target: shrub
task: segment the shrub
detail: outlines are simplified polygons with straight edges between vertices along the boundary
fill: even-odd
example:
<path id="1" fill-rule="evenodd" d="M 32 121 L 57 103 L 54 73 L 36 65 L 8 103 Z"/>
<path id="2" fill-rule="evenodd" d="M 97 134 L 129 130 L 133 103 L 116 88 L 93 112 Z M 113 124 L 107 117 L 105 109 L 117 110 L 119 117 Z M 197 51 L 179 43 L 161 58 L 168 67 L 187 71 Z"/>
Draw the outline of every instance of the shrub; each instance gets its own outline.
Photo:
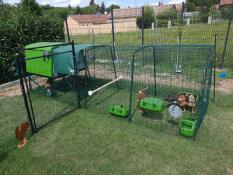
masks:
<path id="1" fill-rule="evenodd" d="M 144 28 L 151 28 L 151 25 L 154 21 L 155 23 L 155 14 L 153 8 L 147 6 L 147 7 L 144 8 Z M 137 25 L 141 30 L 142 26 L 142 17 L 138 17 L 137 20 Z"/>
<path id="2" fill-rule="evenodd" d="M 15 60 L 15 56 L 17 48 L 21 48 L 30 43 L 41 41 L 64 41 L 64 26 L 62 18 L 46 16 L 45 15 L 39 16 L 37 14 L 33 14 L 20 8 L 16 8 L 12 13 L 0 18 L 0 77 L 0 84 L 12 80 L 16 78 Z"/>
<path id="3" fill-rule="evenodd" d="M 165 20 L 157 19 L 157 26 L 160 27 L 167 27 L 168 25 L 168 20 Z"/>
<path id="4" fill-rule="evenodd" d="M 176 20 L 177 18 L 177 13 L 175 9 L 170 9 L 168 10 L 162 11 L 162 12 L 158 14 L 156 18 L 160 20 L 170 20 L 168 19 L 172 20 Z"/>

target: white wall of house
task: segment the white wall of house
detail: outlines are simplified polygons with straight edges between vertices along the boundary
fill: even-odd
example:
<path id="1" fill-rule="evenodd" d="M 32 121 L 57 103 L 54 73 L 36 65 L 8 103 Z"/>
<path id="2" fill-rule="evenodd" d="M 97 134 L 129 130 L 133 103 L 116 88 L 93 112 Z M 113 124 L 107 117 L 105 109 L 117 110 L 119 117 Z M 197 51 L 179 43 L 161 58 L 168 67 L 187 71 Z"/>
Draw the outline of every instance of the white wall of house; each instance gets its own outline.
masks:
<path id="1" fill-rule="evenodd" d="M 67 20 L 69 31 L 70 35 L 83 35 L 92 33 L 92 29 L 93 30 L 95 34 L 107 33 L 111 33 L 112 31 L 112 27 L 111 20 L 108 20 L 106 24 L 92 24 L 88 23 L 84 24 L 80 24 L 74 20 L 70 17 L 68 17 Z M 115 32 L 129 32 L 138 30 L 138 28 L 136 24 L 136 18 L 127 18 L 123 19 L 114 19 Z M 65 31 L 66 33 L 66 28 Z"/>

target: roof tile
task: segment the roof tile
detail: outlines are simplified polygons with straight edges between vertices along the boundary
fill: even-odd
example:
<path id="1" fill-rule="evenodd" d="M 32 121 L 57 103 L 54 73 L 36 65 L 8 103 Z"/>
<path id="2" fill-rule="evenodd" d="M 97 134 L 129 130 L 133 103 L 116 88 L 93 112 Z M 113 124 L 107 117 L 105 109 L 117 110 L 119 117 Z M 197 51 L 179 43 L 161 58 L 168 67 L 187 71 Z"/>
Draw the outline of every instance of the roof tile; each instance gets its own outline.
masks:
<path id="1" fill-rule="evenodd" d="M 107 23 L 107 16 L 109 15 L 101 15 L 103 14 L 99 15 L 98 14 L 96 15 L 71 15 L 71 18 L 77 22 L 81 24 L 87 23 L 98 24 L 103 24 Z"/>

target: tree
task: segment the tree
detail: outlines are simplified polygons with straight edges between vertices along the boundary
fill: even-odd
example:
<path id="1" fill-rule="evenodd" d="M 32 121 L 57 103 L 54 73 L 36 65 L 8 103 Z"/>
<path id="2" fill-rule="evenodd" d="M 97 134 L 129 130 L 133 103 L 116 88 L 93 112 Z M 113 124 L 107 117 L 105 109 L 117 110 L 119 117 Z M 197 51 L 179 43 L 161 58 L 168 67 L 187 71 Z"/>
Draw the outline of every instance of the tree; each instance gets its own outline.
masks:
<path id="1" fill-rule="evenodd" d="M 82 10 L 79 5 L 76 7 L 75 15 L 76 14 L 82 14 Z"/>
<path id="2" fill-rule="evenodd" d="M 113 9 L 120 9 L 120 6 L 118 5 L 113 4 L 106 9 L 109 14 Z"/>
<path id="3" fill-rule="evenodd" d="M 222 7 L 220 10 L 221 17 L 225 19 L 229 19 L 230 16 L 232 12 L 232 10 L 230 6 L 225 6 L 227 7 Z"/>
<path id="4" fill-rule="evenodd" d="M 158 6 L 164 5 L 163 1 L 159 1 L 158 5 L 160 5 Z"/>
<path id="5" fill-rule="evenodd" d="M 144 28 L 150 28 L 152 23 L 155 21 L 155 14 L 153 8 L 152 8 L 148 6 L 144 8 Z M 141 16 L 137 18 L 137 26 L 140 28 L 142 28 L 142 18 Z"/>
<path id="6" fill-rule="evenodd" d="M 166 10 L 159 13 L 156 17 L 156 19 L 158 27 L 164 27 L 168 26 L 168 20 L 171 20 L 172 24 L 172 25 L 176 25 L 175 24 L 177 21 L 177 11 L 174 9 L 168 9 L 170 10 Z"/>
<path id="7" fill-rule="evenodd" d="M 188 0 L 186 6 L 187 6 L 187 10 L 188 12 L 192 12 L 196 11 L 196 4 L 190 0 Z"/>
<path id="8" fill-rule="evenodd" d="M 48 5 L 43 5 L 40 7 L 44 10 L 49 10 L 55 7 L 51 7 L 51 6 L 47 4 Z"/>
<path id="9" fill-rule="evenodd" d="M 210 12 L 208 13 L 213 17 L 217 17 L 217 18 L 221 16 L 221 11 L 217 9 L 217 8 L 213 6 L 213 7 L 210 8 Z"/>
<path id="10" fill-rule="evenodd" d="M 4 9 L 4 5 L 2 0 L 0 0 L 0 17 L 3 16 L 4 12 L 3 13 Z"/>
<path id="11" fill-rule="evenodd" d="M 96 14 L 98 10 L 98 6 L 94 5 L 95 6 L 91 6 L 83 7 L 81 10 L 82 14 Z"/>
<path id="12" fill-rule="evenodd" d="M 89 4 L 90 6 L 94 6 L 95 4 L 94 0 L 90 0 Z"/>
<path id="13" fill-rule="evenodd" d="M 48 15 L 51 16 L 56 17 L 57 16 L 64 19 L 70 14 L 71 14 L 71 11 L 70 13 L 68 8 L 59 8 L 57 7 L 48 11 Z"/>
<path id="14" fill-rule="evenodd" d="M 170 20 L 168 19 L 173 20 L 177 19 L 177 11 L 174 9 L 168 9 L 170 10 L 166 10 L 159 13 L 156 18 L 158 19 L 165 20 Z"/>
<path id="15" fill-rule="evenodd" d="M 31 13 L 31 11 L 22 6 L 22 4 L 18 7 L 11 7 L 11 13 L 3 17 L 0 21 L 0 34 L 1 38 L 0 43 L 0 84 L 6 82 L 16 79 L 17 77 L 15 66 L 15 56 L 16 52 L 19 48 L 31 43 L 42 41 L 47 41 L 60 42 L 64 41 L 64 20 L 56 16 L 56 17 L 49 15 L 38 15 L 35 13 Z M 45 12 L 48 13 L 48 11 Z"/>
<path id="16" fill-rule="evenodd" d="M 190 11 L 195 11 L 201 8 L 202 9 L 210 9 L 213 5 L 221 3 L 220 2 L 220 0 L 187 0 L 187 10 Z"/>
<path id="17" fill-rule="evenodd" d="M 105 13 L 106 9 L 104 2 L 102 2 L 101 5 L 100 9 L 100 13 L 103 14 Z"/>
<path id="18" fill-rule="evenodd" d="M 34 0 L 22 0 L 21 3 L 23 9 L 33 14 L 40 15 L 41 15 L 41 9 L 38 3 Z"/>
<path id="19" fill-rule="evenodd" d="M 207 22 L 208 18 L 209 14 L 210 16 L 211 7 L 216 4 L 219 4 L 220 2 L 220 0 L 187 0 L 187 11 L 191 12 L 196 11 L 200 12 L 199 13 L 199 17 L 202 22 Z"/>

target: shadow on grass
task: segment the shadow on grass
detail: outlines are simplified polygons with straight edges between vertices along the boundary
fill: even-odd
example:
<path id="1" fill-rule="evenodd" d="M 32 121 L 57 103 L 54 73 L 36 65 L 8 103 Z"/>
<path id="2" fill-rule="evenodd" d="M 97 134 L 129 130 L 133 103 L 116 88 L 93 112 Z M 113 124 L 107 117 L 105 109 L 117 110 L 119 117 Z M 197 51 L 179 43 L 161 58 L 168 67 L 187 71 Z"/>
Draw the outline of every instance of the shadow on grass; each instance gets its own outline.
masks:
<path id="1" fill-rule="evenodd" d="M 52 119 L 38 127 L 38 129 L 37 127 L 38 131 L 49 126 L 53 123 L 54 125 L 54 123 L 59 121 L 67 115 L 73 112 L 80 107 L 76 106 L 75 106 L 68 111 L 66 112 L 62 112 L 64 111 L 70 107 L 70 105 L 67 106 L 67 107 L 63 109 L 60 113 L 54 116 L 53 119 Z"/>
<path id="2" fill-rule="evenodd" d="M 7 139 L 3 142 L 0 142 L 0 162 L 6 160 L 10 153 L 18 149 L 17 146 L 17 145 L 19 142 L 15 137 L 15 135 L 10 135 L 13 136 Z M 32 134 L 30 129 L 26 132 L 26 136 L 25 137 L 29 140 L 31 138 Z"/>
<path id="3" fill-rule="evenodd" d="M 147 112 L 142 113 L 142 117 L 147 118 L 153 120 L 163 120 L 163 114 L 158 112 L 149 111 L 145 111 Z"/>
<path id="4" fill-rule="evenodd" d="M 113 96 L 119 92 L 119 91 L 117 88 L 116 91 L 113 92 L 106 97 L 95 103 L 96 105 L 100 105 L 102 103 L 106 101 Z"/>
<path id="5" fill-rule="evenodd" d="M 7 158 L 8 156 L 8 152 L 0 152 L 0 162 Z"/>

